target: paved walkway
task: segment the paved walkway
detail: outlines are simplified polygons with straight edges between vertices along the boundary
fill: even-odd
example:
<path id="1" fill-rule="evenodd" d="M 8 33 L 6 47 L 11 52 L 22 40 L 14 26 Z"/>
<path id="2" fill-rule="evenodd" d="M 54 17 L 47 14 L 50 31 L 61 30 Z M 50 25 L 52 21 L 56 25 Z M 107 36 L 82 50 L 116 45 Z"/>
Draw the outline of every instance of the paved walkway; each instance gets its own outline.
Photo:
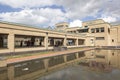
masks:
<path id="1" fill-rule="evenodd" d="M 63 51 L 61 51 L 57 52 L 59 51 L 51 53 L 49 54 L 50 53 L 44 54 L 42 54 L 29 56 L 17 58 L 7 59 L 7 64 L 15 63 L 29 60 L 40 58 L 42 58 L 54 56 L 66 54 L 73 53 L 80 51 L 85 51 L 93 49 L 94 48 L 86 48 L 82 49 L 74 49 Z"/>

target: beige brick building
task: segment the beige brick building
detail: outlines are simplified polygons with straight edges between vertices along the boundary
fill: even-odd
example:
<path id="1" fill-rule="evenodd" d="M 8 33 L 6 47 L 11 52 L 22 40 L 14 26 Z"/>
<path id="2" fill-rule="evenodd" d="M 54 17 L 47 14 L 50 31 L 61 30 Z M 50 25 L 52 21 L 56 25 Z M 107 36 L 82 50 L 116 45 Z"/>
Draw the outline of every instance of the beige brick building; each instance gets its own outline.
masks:
<path id="1" fill-rule="evenodd" d="M 111 46 L 120 46 L 120 35 L 119 37 L 120 31 L 120 25 L 115 25 L 111 27 L 110 30 L 111 43 Z"/>
<path id="2" fill-rule="evenodd" d="M 67 32 L 70 33 L 74 33 L 86 35 L 86 45 L 88 45 L 89 47 L 90 43 L 93 43 L 93 45 L 91 45 L 91 46 L 95 45 L 93 46 L 119 46 L 120 44 L 119 37 L 120 39 L 119 35 L 120 29 L 119 30 L 120 26 L 119 28 L 120 25 L 118 25 L 114 26 L 106 22 L 101 19 L 96 20 L 91 21 L 83 22 L 82 27 L 76 27 L 63 29 Z"/>
<path id="3" fill-rule="evenodd" d="M 107 23 L 100 19 L 91 21 L 83 22 L 82 27 L 77 27 L 69 28 L 69 24 L 65 22 L 56 24 L 55 26 L 56 26 L 55 30 L 50 30 L 38 28 L 33 27 L 24 25 L 11 23 L 5 22 L 0 22 L 0 54 L 10 53 L 25 52 L 32 51 L 49 50 L 54 49 L 54 47 L 61 46 L 63 46 L 69 48 L 80 47 L 97 46 L 119 46 L 120 44 L 120 39 L 119 35 L 120 33 L 120 29 L 119 25 L 113 26 L 110 25 L 112 24 Z"/>
<path id="4" fill-rule="evenodd" d="M 7 53 L 5 54 L 9 53 L 26 52 L 33 51 L 50 50 L 55 48 L 53 47 L 62 46 L 69 48 L 77 47 L 81 47 L 85 46 L 85 40 L 86 36 L 82 35 L 81 33 L 81 35 L 68 33 L 67 32 L 63 32 L 54 30 L 50 30 L 38 28 L 33 27 L 19 24 L 15 24 L 6 22 L 0 22 L 0 54 Z"/>

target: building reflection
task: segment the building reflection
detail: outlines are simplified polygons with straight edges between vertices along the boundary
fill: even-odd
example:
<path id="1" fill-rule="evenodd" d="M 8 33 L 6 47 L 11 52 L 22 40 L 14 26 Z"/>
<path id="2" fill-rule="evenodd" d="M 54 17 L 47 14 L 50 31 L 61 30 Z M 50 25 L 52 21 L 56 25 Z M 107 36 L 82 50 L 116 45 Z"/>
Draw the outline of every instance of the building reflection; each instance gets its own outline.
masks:
<path id="1" fill-rule="evenodd" d="M 120 57 L 119 59 L 120 55 L 120 50 L 93 50 L 85 52 L 85 56 L 88 61 L 94 61 L 102 63 L 105 63 L 115 68 L 120 68 Z"/>

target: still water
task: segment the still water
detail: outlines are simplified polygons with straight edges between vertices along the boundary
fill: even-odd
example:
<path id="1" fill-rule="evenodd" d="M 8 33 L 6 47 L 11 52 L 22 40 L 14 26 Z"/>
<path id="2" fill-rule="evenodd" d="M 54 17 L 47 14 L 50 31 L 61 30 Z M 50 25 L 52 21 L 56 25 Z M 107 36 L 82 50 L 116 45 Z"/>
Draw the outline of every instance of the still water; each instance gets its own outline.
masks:
<path id="1" fill-rule="evenodd" d="M 77 64 L 70 66 L 69 66 L 65 68 L 49 74 L 41 77 L 36 80 L 120 80 L 120 50 L 90 50 L 92 51 L 88 51 L 84 53 L 85 55 L 83 59 Z"/>

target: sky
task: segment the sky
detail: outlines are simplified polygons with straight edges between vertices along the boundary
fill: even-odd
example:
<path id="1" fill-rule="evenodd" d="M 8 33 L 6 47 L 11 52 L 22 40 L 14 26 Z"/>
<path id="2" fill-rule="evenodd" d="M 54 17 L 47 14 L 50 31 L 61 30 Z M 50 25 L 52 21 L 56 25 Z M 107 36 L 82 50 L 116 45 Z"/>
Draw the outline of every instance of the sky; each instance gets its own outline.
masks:
<path id="1" fill-rule="evenodd" d="M 120 2 L 119 0 L 0 0 L 0 21 L 4 21 L 18 23 L 30 25 L 41 27 L 45 28 L 49 26 L 53 26 L 57 23 L 64 22 L 68 22 L 70 25 L 70 27 L 82 26 L 82 22 L 92 20 L 98 19 L 102 19 L 106 22 L 111 23 L 120 22 L 120 16 L 119 18 L 120 10 L 120 6 L 119 8 Z"/>

